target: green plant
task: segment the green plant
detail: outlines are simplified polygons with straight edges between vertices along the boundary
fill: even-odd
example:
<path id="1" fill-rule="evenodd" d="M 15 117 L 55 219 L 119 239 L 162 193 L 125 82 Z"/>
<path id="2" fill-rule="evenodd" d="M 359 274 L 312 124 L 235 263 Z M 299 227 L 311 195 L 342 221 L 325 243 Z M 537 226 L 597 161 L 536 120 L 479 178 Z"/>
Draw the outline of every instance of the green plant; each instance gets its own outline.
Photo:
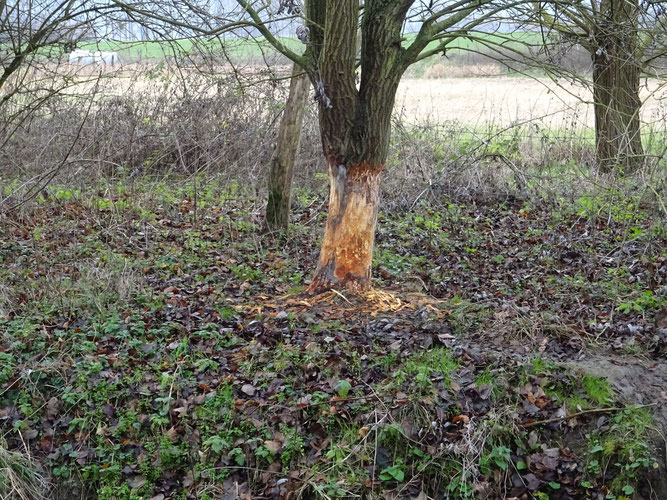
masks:
<path id="1" fill-rule="evenodd" d="M 336 482 L 332 482 L 322 485 L 317 485 L 315 488 L 316 493 L 318 493 L 324 496 L 324 498 L 344 498 L 347 496 L 347 492 Z"/>
<path id="2" fill-rule="evenodd" d="M 305 444 L 304 440 L 299 434 L 297 430 L 286 426 L 282 426 L 281 429 L 285 437 L 283 445 L 283 450 L 280 457 L 283 464 L 287 465 L 296 460 L 303 455 Z"/>
<path id="3" fill-rule="evenodd" d="M 245 454 L 241 448 L 237 447 L 230 450 L 229 449 L 228 455 L 231 459 L 232 458 L 237 465 L 242 466 L 245 464 Z"/>
<path id="4" fill-rule="evenodd" d="M 398 458 L 394 464 L 385 468 L 381 471 L 379 476 L 381 480 L 386 481 L 392 481 L 403 482 L 405 478 L 405 473 L 404 471 L 405 467 L 402 459 Z"/>
<path id="5" fill-rule="evenodd" d="M 657 296 L 650 290 L 646 290 L 636 299 L 622 303 L 617 308 L 618 312 L 627 313 L 634 311 L 641 312 L 652 310 L 658 310 L 666 306 L 667 306 L 667 298 L 663 297 Z"/>
<path id="6" fill-rule="evenodd" d="M 262 446 L 257 447 L 255 451 L 255 456 L 259 457 L 263 459 L 268 463 L 272 463 L 274 460 L 274 452 L 273 452 L 266 446 L 262 445 Z"/>
<path id="7" fill-rule="evenodd" d="M 658 467 L 657 462 L 651 453 L 651 448 L 648 441 L 648 433 L 651 427 L 652 419 L 650 414 L 646 410 L 629 408 L 614 415 L 608 430 L 598 431 L 589 436 L 589 446 L 587 454 L 586 471 L 591 483 L 597 480 L 601 484 L 606 484 L 613 495 L 625 494 L 629 496 L 634 489 L 643 470 L 653 467 Z M 607 484 L 605 478 L 613 478 Z"/>
<path id="8" fill-rule="evenodd" d="M 209 448 L 216 453 L 219 454 L 231 447 L 232 443 L 227 440 L 226 438 L 219 435 L 213 435 L 203 440 L 202 444 L 205 448 Z"/>
<path id="9" fill-rule="evenodd" d="M 351 388 L 351 385 L 348 381 L 344 380 L 339 380 L 334 386 L 334 390 L 337 391 L 338 395 L 342 398 L 346 398 Z"/>
<path id="10" fill-rule="evenodd" d="M 504 471 L 507 469 L 511 459 L 511 450 L 504 446 L 494 446 L 489 453 L 482 456 L 479 461 L 481 473 L 487 474 L 491 474 L 491 467 L 495 465 L 496 466 Z"/>

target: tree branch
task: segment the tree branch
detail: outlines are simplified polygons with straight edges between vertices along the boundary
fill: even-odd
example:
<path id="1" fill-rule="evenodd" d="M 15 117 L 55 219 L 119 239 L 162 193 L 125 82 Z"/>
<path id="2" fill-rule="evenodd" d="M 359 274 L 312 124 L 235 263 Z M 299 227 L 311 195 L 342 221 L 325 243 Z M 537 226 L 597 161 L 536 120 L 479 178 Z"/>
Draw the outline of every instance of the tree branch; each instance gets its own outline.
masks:
<path id="1" fill-rule="evenodd" d="M 236 0 L 239 5 L 248 13 L 253 21 L 250 25 L 258 30 L 271 45 L 282 54 L 306 70 L 311 71 L 313 70 L 312 66 L 307 58 L 296 53 L 288 48 L 276 37 L 275 37 L 267 27 L 255 9 L 254 10 L 246 0 Z"/>

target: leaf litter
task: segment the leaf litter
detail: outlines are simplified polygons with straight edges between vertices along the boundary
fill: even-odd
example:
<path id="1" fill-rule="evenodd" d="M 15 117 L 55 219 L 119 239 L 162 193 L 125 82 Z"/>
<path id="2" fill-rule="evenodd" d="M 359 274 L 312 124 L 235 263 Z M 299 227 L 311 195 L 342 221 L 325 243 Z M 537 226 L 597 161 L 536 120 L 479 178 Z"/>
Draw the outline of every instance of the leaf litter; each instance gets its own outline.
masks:
<path id="1" fill-rule="evenodd" d="M 555 225 L 553 212 L 481 205 L 432 213 L 429 232 L 420 226 L 425 214 L 384 215 L 378 238 L 377 289 L 362 299 L 337 290 L 311 298 L 293 289 L 305 280 L 317 250 L 309 230 L 263 248 L 256 243 L 245 206 L 199 210 L 200 221 L 193 221 L 187 205 L 153 207 L 151 217 L 134 208 L 119 216 L 89 203 L 44 204 L 19 224 L 3 228 L 3 280 L 13 293 L 3 304 L 0 381 L 0 430 L 7 447 L 40 460 L 64 491 L 95 494 L 102 498 L 171 497 L 273 498 L 374 496 L 379 498 L 502 497 L 526 498 L 540 491 L 552 498 L 605 497 L 614 479 L 591 466 L 589 436 L 607 433 L 618 411 L 613 391 L 601 399 L 586 383 L 586 372 L 556 363 L 574 361 L 588 372 L 593 363 L 641 354 L 650 385 L 636 388 L 641 399 L 620 391 L 628 403 L 664 407 L 665 393 L 649 392 L 664 375 L 663 293 L 667 271 L 663 234 L 628 240 L 626 223 L 609 224 L 568 213 Z M 650 222 L 634 221 L 649 236 Z M 615 302 L 618 290 L 626 294 L 626 302 Z"/>

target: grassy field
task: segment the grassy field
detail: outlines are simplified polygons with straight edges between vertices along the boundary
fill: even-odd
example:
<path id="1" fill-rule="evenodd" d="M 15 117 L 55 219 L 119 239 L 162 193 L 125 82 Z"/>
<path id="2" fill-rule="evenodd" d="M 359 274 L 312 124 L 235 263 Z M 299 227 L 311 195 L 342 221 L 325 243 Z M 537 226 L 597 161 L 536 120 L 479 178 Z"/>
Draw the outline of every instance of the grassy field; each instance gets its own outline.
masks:
<path id="1" fill-rule="evenodd" d="M 114 41 L 79 43 L 78 48 L 88 50 L 115 51 L 129 60 L 144 59 L 158 61 L 166 57 L 181 56 L 185 54 L 195 54 L 198 49 L 204 51 L 219 51 L 222 47 L 234 60 L 241 60 L 245 59 L 258 60 L 266 56 L 273 60 L 278 54 L 270 44 L 260 37 L 256 39 L 241 39 L 225 38 L 203 41 L 196 44 L 191 39 L 182 39 L 171 42 L 157 41 L 128 42 Z M 513 49 L 518 49 L 524 44 L 531 44 L 540 41 L 540 35 L 536 33 L 521 33 L 504 35 L 498 34 L 485 34 L 481 33 L 469 38 L 459 38 L 451 42 L 448 46 L 448 54 L 455 55 L 468 51 L 481 52 L 486 52 L 487 45 L 498 45 Z M 303 51 L 303 45 L 296 37 L 279 37 L 280 41 L 286 46 L 299 53 Z M 403 45 L 409 45 L 415 38 L 416 34 L 406 34 Z M 430 50 L 437 47 L 437 42 L 433 42 L 424 50 Z M 423 71 L 424 64 L 420 64 L 418 71 Z"/>
<path id="2" fill-rule="evenodd" d="M 129 42 L 113 42 L 79 43 L 78 48 L 89 50 L 116 51 L 122 57 L 129 61 L 144 60 L 158 62 L 168 57 L 191 55 L 196 55 L 199 51 L 206 52 L 210 51 L 214 52 L 221 51 L 221 46 L 227 54 L 235 60 L 242 60 L 247 59 L 258 60 L 265 56 L 276 58 L 276 51 L 266 42 L 261 40 L 255 41 L 251 40 L 225 39 L 207 41 L 196 43 L 189 39 L 182 39 L 171 42 L 157 41 Z M 297 39 L 282 37 L 280 42 L 297 51 L 302 44 Z"/>
<path id="3" fill-rule="evenodd" d="M 530 123 L 556 131 L 568 128 L 573 129 L 588 130 L 592 134 L 594 119 L 591 90 L 579 85 L 561 81 L 557 83 L 545 78 L 514 77 L 494 75 L 477 77 L 468 75 L 457 77 L 456 69 L 452 68 L 452 78 L 430 79 L 404 79 L 401 83 L 396 100 L 396 109 L 403 112 L 403 118 L 410 122 L 427 120 L 436 123 L 455 121 L 474 127 L 519 125 Z M 641 115 L 646 128 L 663 129 L 667 113 L 667 89 L 657 80 L 646 80 L 640 94 L 644 100 Z"/>

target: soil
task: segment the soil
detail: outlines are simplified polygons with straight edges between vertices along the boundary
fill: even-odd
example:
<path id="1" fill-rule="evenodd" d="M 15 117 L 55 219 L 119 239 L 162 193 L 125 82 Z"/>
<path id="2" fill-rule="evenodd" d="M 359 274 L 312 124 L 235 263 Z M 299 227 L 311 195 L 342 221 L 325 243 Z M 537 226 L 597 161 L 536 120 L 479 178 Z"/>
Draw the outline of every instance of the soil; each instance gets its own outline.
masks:
<path id="1" fill-rule="evenodd" d="M 606 377 L 625 403 L 643 405 L 656 404 L 656 423 L 660 425 L 663 431 L 667 429 L 667 389 L 664 384 L 667 379 L 667 362 L 661 361 L 645 361 L 639 358 L 629 357 L 621 357 L 617 354 L 606 355 L 602 354 L 586 354 L 580 359 L 569 364 L 595 376 Z"/>

